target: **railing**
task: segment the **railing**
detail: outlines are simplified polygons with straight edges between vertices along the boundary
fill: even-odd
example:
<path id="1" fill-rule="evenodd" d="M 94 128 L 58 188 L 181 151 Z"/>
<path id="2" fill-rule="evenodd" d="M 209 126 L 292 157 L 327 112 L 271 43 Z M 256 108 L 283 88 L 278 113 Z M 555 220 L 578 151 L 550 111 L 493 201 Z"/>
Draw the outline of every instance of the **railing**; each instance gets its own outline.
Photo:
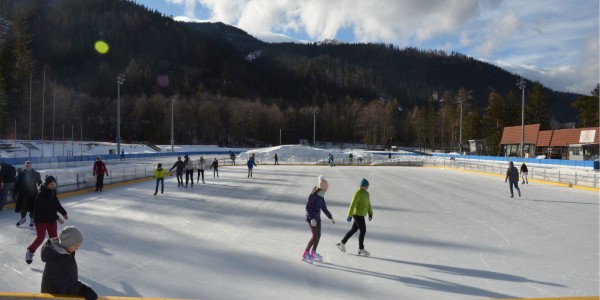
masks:
<path id="1" fill-rule="evenodd" d="M 597 171 L 581 169 L 565 169 L 542 167 L 537 167 L 528 165 L 528 178 L 573 185 L 584 186 L 596 188 L 600 188 L 600 175 Z M 477 161 L 438 159 L 424 160 L 427 165 L 451 167 L 461 169 L 480 171 L 488 173 L 505 175 L 508 167 L 506 163 L 498 163 Z"/>

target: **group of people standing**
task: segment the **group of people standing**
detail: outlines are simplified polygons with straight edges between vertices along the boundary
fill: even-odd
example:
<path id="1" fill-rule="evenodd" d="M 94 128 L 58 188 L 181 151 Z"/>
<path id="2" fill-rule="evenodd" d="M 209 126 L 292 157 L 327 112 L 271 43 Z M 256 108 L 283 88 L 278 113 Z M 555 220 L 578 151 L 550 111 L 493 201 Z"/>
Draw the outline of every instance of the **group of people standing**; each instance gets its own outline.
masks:
<path id="1" fill-rule="evenodd" d="M 93 289 L 79 281 L 75 253 L 83 241 L 83 236 L 75 226 L 67 226 L 58 231 L 58 224 L 62 225 L 69 216 L 57 197 L 57 182 L 55 176 L 47 175 L 42 182 L 40 173 L 34 170 L 31 161 L 25 161 L 25 168 L 17 173 L 13 166 L 5 163 L 0 164 L 0 182 L 2 182 L 2 204 L 4 208 L 7 193 L 12 185 L 12 196 L 16 201 L 15 212 L 20 213 L 21 217 L 15 226 L 19 227 L 26 222 L 27 213 L 29 213 L 30 222 L 29 226 L 35 228 L 36 236 L 26 249 L 25 256 L 25 261 L 28 265 L 32 263 L 36 251 L 42 245 L 41 258 L 45 263 L 41 285 L 41 293 L 76 295 L 81 296 L 87 300 L 97 299 L 97 295 Z M 47 232 L 49 239 L 44 243 Z M 8 191 L 3 190 L 8 187 Z"/>

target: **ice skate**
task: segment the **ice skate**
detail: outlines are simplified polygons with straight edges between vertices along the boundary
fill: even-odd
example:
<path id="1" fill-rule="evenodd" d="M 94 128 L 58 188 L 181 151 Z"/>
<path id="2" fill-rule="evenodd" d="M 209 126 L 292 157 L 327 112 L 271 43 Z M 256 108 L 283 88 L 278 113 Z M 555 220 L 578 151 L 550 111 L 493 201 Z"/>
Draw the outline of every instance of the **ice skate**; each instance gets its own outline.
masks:
<path id="1" fill-rule="evenodd" d="M 34 227 L 34 220 L 32 219 L 31 218 L 29 226 L 32 227 Z"/>
<path id="2" fill-rule="evenodd" d="M 304 252 L 303 256 L 302 256 L 301 260 L 306 262 L 310 264 L 313 264 L 313 261 L 311 256 L 308 252 Z"/>
<path id="3" fill-rule="evenodd" d="M 27 264 L 31 264 L 32 262 L 32 258 L 33 260 L 34 253 L 29 251 L 30 250 L 27 250 L 25 258 L 25 260 Z"/>
<path id="4" fill-rule="evenodd" d="M 23 218 L 19 220 L 16 224 L 17 227 L 25 223 L 26 222 L 26 218 Z"/>
<path id="5" fill-rule="evenodd" d="M 517 189 L 519 197 L 521 197 L 521 195 L 520 188 L 518 191 Z"/>
<path id="6" fill-rule="evenodd" d="M 336 242 L 336 246 L 340 249 L 341 252 L 345 253 L 346 251 L 345 246 L 342 242 L 338 242 L 337 244 Z"/>
<path id="7" fill-rule="evenodd" d="M 321 262 L 323 261 L 323 257 L 316 252 L 312 252 L 311 256 L 312 260 L 317 262 Z"/>
<path id="8" fill-rule="evenodd" d="M 370 254 L 367 250 L 363 249 L 359 249 L 358 252 L 359 257 L 361 255 L 363 255 L 369 257 L 370 255 Z"/>

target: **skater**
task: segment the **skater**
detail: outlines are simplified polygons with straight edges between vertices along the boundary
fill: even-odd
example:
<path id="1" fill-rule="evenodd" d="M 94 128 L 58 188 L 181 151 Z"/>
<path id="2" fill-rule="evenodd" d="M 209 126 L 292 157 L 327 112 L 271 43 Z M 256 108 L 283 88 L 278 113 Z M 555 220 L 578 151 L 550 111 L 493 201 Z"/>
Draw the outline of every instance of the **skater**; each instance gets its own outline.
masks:
<path id="1" fill-rule="evenodd" d="M 520 171 L 522 179 L 522 184 L 528 183 L 528 169 L 525 163 L 523 162 L 520 168 Z"/>
<path id="2" fill-rule="evenodd" d="M 515 188 L 518 192 L 519 197 L 521 197 L 521 192 L 518 186 L 519 178 L 519 172 L 512 161 L 509 161 L 509 166 L 506 173 L 505 182 L 509 182 L 510 191 L 511 195 L 510 198 L 514 197 L 513 189 L 513 185 Z"/>
<path id="3" fill-rule="evenodd" d="M 370 256 L 370 253 L 364 249 L 364 241 L 366 230 L 365 216 L 368 215 L 368 220 L 372 221 L 373 213 L 370 202 L 370 196 L 368 192 L 369 182 L 364 177 L 360 183 L 360 187 L 354 194 L 348 213 L 347 221 L 351 222 L 354 218 L 354 222 L 351 229 L 346 234 L 342 240 L 336 244 L 341 251 L 345 253 L 345 244 L 356 231 L 360 230 L 359 237 L 359 247 L 358 254 L 361 255 Z"/>
<path id="4" fill-rule="evenodd" d="M 33 214 L 34 204 L 39 188 L 42 183 L 40 174 L 34 170 L 30 161 L 25 161 L 25 170 L 22 170 L 17 177 L 13 191 L 13 198 L 16 193 L 17 196 L 15 212 L 20 213 L 21 219 L 17 222 L 16 226 L 19 226 L 26 222 L 26 218 L 27 212 L 29 212 L 30 220 L 30 227 L 34 227 L 34 219 Z"/>
<path id="5" fill-rule="evenodd" d="M 214 160 L 210 166 L 210 169 L 213 169 L 213 178 L 215 178 L 215 173 L 217 178 L 219 177 L 218 171 L 218 167 L 219 163 L 217 159 L 218 158 L 214 158 Z"/>
<path id="6" fill-rule="evenodd" d="M 351 152 L 349 155 L 349 164 L 352 165 L 353 163 L 353 155 Z"/>
<path id="7" fill-rule="evenodd" d="M 178 159 L 169 171 L 170 172 L 174 169 L 176 169 L 176 175 L 178 183 L 178 187 L 183 186 L 183 173 L 185 165 L 184 164 L 180 157 L 178 157 Z"/>
<path id="8" fill-rule="evenodd" d="M 40 190 L 36 197 L 34 207 L 34 218 L 36 233 L 37 235 L 34 241 L 28 246 L 25 258 L 26 264 L 31 264 L 34 254 L 37 249 L 44 241 L 46 233 L 48 233 L 49 238 L 53 238 L 57 237 L 57 222 L 62 225 L 64 222 L 58 215 L 59 212 L 65 220 L 68 219 L 67 213 L 59 201 L 56 192 L 57 185 L 56 180 L 53 176 L 46 176 L 43 184 L 40 188 Z"/>
<path id="9" fill-rule="evenodd" d="M 154 178 L 156 178 L 156 186 L 154 196 L 156 196 L 158 192 L 159 182 L 161 186 L 161 194 L 163 194 L 164 190 L 164 177 L 171 174 L 167 171 L 168 170 L 162 168 L 162 164 L 158 163 L 157 167 L 154 172 L 153 177 Z"/>
<path id="10" fill-rule="evenodd" d="M 231 161 L 232 161 L 232 165 L 235 165 L 236 155 L 230 150 L 229 152 Z"/>
<path id="11" fill-rule="evenodd" d="M 335 166 L 334 159 L 333 155 L 331 154 L 332 153 L 328 154 L 328 163 L 330 167 L 331 167 Z"/>
<path id="12" fill-rule="evenodd" d="M 101 159 L 100 156 L 97 156 L 93 168 L 93 175 L 96 176 L 96 187 L 95 192 L 102 191 L 103 187 L 104 174 L 105 176 L 105 173 L 108 178 L 109 174 L 104 163 Z"/>
<path id="13" fill-rule="evenodd" d="M 1 169 L 0 170 L 0 179 L 2 182 L 2 187 L 0 190 L 0 210 L 6 210 L 7 208 L 8 195 L 13 188 L 15 183 L 16 177 L 16 171 L 15 167 L 2 161 L 0 165 Z"/>
<path id="14" fill-rule="evenodd" d="M 278 156 L 275 152 L 274 159 L 274 165 L 279 165 L 278 160 Z"/>
<path id="15" fill-rule="evenodd" d="M 203 157 L 204 156 L 201 156 L 198 162 L 198 172 L 197 183 L 199 183 L 200 179 L 201 178 L 202 178 L 202 182 L 205 183 L 204 179 L 205 161 Z"/>
<path id="16" fill-rule="evenodd" d="M 87 300 L 94 300 L 98 297 L 95 291 L 88 286 L 79 281 L 77 263 L 75 259 L 75 252 L 79 249 L 83 239 L 82 234 L 73 226 L 67 226 L 61 230 L 57 237 L 51 238 L 43 245 L 41 252 L 41 257 L 45 264 L 41 285 L 41 293 L 45 293 L 82 296 Z"/>
<path id="17" fill-rule="evenodd" d="M 186 175 L 186 179 L 185 188 L 187 188 L 188 184 L 188 183 L 191 179 L 191 187 L 193 187 L 193 168 L 194 168 L 192 160 L 190 159 L 188 155 L 185 155 L 184 158 L 184 166 Z"/>
<path id="18" fill-rule="evenodd" d="M 328 211 L 324 197 L 326 192 L 328 189 L 328 183 L 321 174 L 318 178 L 317 186 L 313 188 L 313 190 L 309 196 L 306 205 L 306 211 L 305 220 L 308 224 L 312 234 L 312 236 L 308 243 L 302 256 L 302 260 L 311 263 L 314 261 L 322 262 L 322 256 L 316 252 L 321 236 L 321 218 L 320 214 L 322 210 L 329 219 L 331 224 L 335 224 L 332 214 Z"/>
<path id="19" fill-rule="evenodd" d="M 249 178 L 252 177 L 252 173 L 253 167 L 257 166 L 254 161 L 254 157 L 250 157 L 247 162 L 248 172 L 248 176 Z"/>
<path id="20" fill-rule="evenodd" d="M 124 161 L 125 157 L 125 153 L 124 149 L 121 149 L 121 153 L 120 158 L 121 161 Z"/>

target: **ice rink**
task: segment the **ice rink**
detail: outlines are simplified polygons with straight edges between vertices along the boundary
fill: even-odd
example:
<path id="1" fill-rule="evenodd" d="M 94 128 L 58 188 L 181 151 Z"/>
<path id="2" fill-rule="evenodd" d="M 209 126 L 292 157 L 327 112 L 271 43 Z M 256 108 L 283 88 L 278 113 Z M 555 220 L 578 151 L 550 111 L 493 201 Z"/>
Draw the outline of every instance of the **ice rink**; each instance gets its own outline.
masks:
<path id="1" fill-rule="evenodd" d="M 159 297 L 211 299 L 470 299 L 536 297 L 599 296 L 599 191 L 578 189 L 537 181 L 521 186 L 523 197 L 509 198 L 508 185 L 501 176 L 449 169 L 408 167 L 290 166 L 259 165 L 254 171 L 254 178 L 248 178 L 246 165 L 220 168 L 220 178 L 214 180 L 211 170 L 206 171 L 206 184 L 194 184 L 194 188 L 178 188 L 174 177 L 167 177 L 164 194 L 154 197 L 154 180 L 107 188 L 101 193 L 92 192 L 60 198 L 70 217 L 64 225 L 75 225 L 82 231 L 85 240 L 77 254 L 80 278 L 103 296 Z M 17 229 L 18 214 L 9 210 L 0 212 L 0 291 L 39 292 L 44 263 L 39 260 L 39 248 L 30 267 L 24 262 L 26 247 L 33 241 L 35 234 L 27 225 Z M 325 198 L 336 222 L 333 226 L 324 221 L 318 252 L 324 256 L 324 262 L 310 265 L 299 259 L 310 237 L 309 225 L 304 221 L 304 209 L 307 197 L 321 173 L 329 182 L 330 188 Z M 371 252 L 371 257 L 357 257 L 358 233 L 348 241 L 346 254 L 341 253 L 334 244 L 341 239 L 351 225 L 345 221 L 350 200 L 362 177 L 369 179 L 374 218 L 367 225 L 365 248 Z"/>

